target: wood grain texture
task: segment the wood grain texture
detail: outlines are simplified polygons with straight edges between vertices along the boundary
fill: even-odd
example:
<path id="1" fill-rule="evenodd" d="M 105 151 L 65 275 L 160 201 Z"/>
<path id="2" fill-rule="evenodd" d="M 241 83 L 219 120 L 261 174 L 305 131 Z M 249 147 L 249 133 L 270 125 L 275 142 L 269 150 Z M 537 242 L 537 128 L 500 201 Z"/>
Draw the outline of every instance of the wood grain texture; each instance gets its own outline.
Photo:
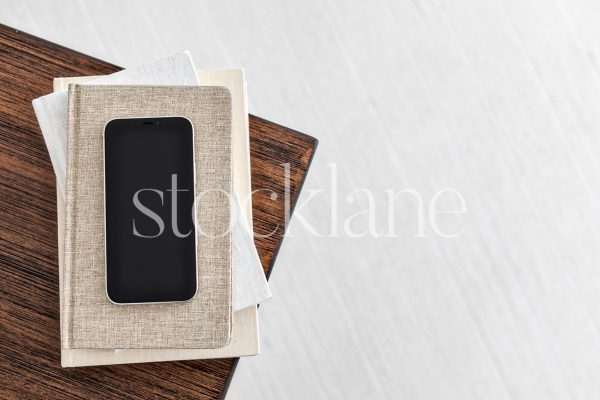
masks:
<path id="1" fill-rule="evenodd" d="M 233 373 L 237 359 L 173 362 L 65 369 L 60 369 L 59 315 L 55 188 L 54 173 L 31 104 L 32 99 L 51 92 L 53 77 L 109 74 L 120 69 L 115 66 L 4 26 L 0 26 L 0 221 L 0 270 L 3 282 L 0 288 L 0 398 L 123 398 L 134 399 L 163 398 L 182 399 L 193 398 L 212 399 L 222 397 Z M 253 191 L 257 191 L 253 200 L 254 231 L 259 234 L 275 233 L 267 238 L 256 238 L 256 245 L 267 276 L 271 271 L 285 228 L 285 163 L 290 164 L 290 201 L 292 208 L 298 196 L 316 147 L 316 139 L 254 116 L 250 116 L 250 134 Z"/>

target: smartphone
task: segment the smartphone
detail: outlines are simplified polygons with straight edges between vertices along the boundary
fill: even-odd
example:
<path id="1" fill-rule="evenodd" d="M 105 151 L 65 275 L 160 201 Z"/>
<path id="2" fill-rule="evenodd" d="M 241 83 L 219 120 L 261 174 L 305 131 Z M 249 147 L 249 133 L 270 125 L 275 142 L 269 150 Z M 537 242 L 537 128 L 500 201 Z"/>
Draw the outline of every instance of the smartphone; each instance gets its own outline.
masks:
<path id="1" fill-rule="evenodd" d="M 197 290 L 196 231 L 193 225 L 195 190 L 194 130 L 192 124 L 186 117 L 169 117 L 127 118 L 109 120 L 104 129 L 104 165 L 106 292 L 110 301 L 120 304 L 160 303 L 186 301 L 192 299 Z"/>

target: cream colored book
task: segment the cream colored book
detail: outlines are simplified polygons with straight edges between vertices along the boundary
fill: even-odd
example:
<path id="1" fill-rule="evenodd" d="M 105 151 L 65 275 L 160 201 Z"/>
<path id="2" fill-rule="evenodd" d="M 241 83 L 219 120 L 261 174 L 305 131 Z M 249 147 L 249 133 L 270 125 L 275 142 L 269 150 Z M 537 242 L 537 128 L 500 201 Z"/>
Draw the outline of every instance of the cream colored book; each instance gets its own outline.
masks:
<path id="1" fill-rule="evenodd" d="M 116 350 L 94 349 L 62 349 L 61 364 L 66 367 L 175 360 L 221 358 L 255 355 L 259 352 L 257 313 L 255 306 L 232 313 L 232 323 L 231 340 L 227 346 L 216 349 L 128 349 Z M 242 211 L 247 223 L 251 227 L 250 179 L 249 158 L 248 124 L 246 103 L 245 80 L 242 70 L 208 71 L 199 70 L 198 74 L 203 85 L 224 86 L 230 90 L 232 99 L 232 152 L 233 186 L 243 204 Z M 63 249 L 65 218 L 65 207 L 63 197 L 57 193 L 59 254 L 59 274 L 62 291 L 63 277 L 62 279 L 64 258 Z M 81 77 L 79 78 L 59 78 L 55 80 L 54 89 L 56 91 L 66 88 L 69 83 L 82 83 L 95 77 Z M 63 309 L 61 303 L 61 315 Z"/>

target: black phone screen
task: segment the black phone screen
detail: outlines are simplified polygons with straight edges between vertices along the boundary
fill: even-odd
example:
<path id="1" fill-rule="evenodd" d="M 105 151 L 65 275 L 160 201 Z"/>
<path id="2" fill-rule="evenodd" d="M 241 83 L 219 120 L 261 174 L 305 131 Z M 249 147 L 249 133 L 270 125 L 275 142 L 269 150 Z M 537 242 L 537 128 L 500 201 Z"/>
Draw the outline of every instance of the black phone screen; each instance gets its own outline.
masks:
<path id="1" fill-rule="evenodd" d="M 104 131 L 106 286 L 108 298 L 115 303 L 138 303 L 183 301 L 191 299 L 197 291 L 195 228 L 193 224 L 194 188 L 194 135 L 191 121 L 182 117 L 161 117 L 153 118 L 114 119 L 108 122 Z"/>

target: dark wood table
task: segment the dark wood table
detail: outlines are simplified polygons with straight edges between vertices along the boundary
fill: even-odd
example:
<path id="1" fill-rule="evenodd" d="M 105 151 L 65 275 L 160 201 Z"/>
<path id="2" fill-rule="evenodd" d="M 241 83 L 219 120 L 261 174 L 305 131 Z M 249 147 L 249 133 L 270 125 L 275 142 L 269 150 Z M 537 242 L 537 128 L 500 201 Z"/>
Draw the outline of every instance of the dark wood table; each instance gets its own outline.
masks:
<path id="1" fill-rule="evenodd" d="M 61 369 L 60 362 L 59 314 L 55 177 L 48 154 L 31 105 L 33 99 L 52 92 L 52 81 L 54 77 L 110 74 L 121 68 L 5 26 L 0 25 L 0 311 L 0 398 L 85 398 L 149 399 L 154 398 L 185 399 L 216 399 L 224 396 L 239 359 L 169 362 Z M 256 233 L 266 234 L 276 229 L 278 234 L 265 238 L 257 238 L 255 242 L 267 277 L 270 273 L 285 230 L 284 179 L 284 162 L 291 165 L 291 205 L 295 205 L 317 144 L 314 138 L 251 115 L 250 126 L 252 189 L 271 189 L 279 195 L 274 201 L 266 191 L 258 192 L 253 199 L 253 220 Z"/>

